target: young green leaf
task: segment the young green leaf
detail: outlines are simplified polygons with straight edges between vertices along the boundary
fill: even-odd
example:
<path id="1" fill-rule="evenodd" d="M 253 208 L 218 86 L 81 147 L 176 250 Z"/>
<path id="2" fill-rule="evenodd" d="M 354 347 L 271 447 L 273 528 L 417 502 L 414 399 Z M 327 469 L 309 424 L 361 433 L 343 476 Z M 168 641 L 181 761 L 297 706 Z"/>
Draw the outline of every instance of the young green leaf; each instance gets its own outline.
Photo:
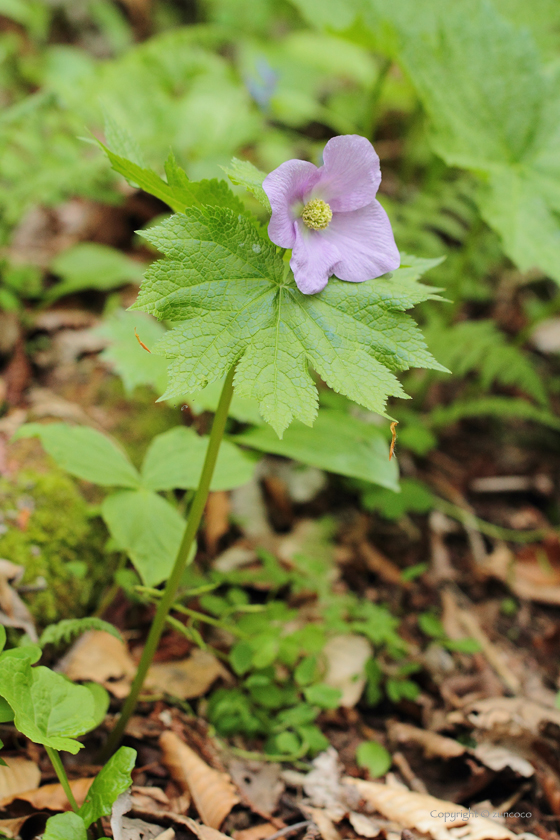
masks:
<path id="1" fill-rule="evenodd" d="M 148 490 L 141 489 L 137 491 L 123 491 L 106 496 L 102 504 L 102 516 L 118 546 L 129 554 L 131 560 L 145 585 L 153 587 L 169 577 L 184 532 L 185 522 L 176 509 L 162 497 Z"/>
<path id="2" fill-rule="evenodd" d="M 88 840 L 87 829 L 83 819 L 77 814 L 71 811 L 66 811 L 68 812 L 56 814 L 47 820 L 45 831 L 43 835 L 43 840 Z"/>
<path id="3" fill-rule="evenodd" d="M 102 723 L 107 713 L 110 702 L 110 697 L 108 692 L 101 684 L 94 682 L 88 682 L 83 684 L 83 687 L 87 688 L 91 695 L 94 704 L 92 716 L 94 723 L 92 729 L 94 729 Z"/>
<path id="4" fill-rule="evenodd" d="M 240 160 L 234 157 L 231 161 L 229 167 L 222 167 L 232 183 L 245 187 L 270 213 L 271 209 L 270 202 L 262 186 L 266 174 L 260 170 L 248 161 Z"/>
<path id="5" fill-rule="evenodd" d="M 342 411 L 321 408 L 312 430 L 297 421 L 285 433 L 281 440 L 267 427 L 254 428 L 237 435 L 234 439 L 247 446 L 291 458 L 334 473 L 362 479 L 397 492 L 399 491 L 397 462 L 389 460 L 389 449 L 383 433 L 376 425 L 366 423 Z"/>
<path id="6" fill-rule="evenodd" d="M 178 426 L 153 438 L 142 466 L 142 485 L 151 490 L 182 489 L 197 488 L 200 478 L 208 444 L 208 436 L 198 436 L 194 429 Z M 229 490 L 249 482 L 254 472 L 254 460 L 232 443 L 225 440 L 221 445 L 211 485 L 211 490 Z"/>
<path id="7" fill-rule="evenodd" d="M 203 389 L 207 384 L 223 376 L 237 360 L 235 387 L 238 395 L 258 400 L 260 412 L 280 436 L 294 417 L 311 426 L 317 414 L 317 392 L 309 371 L 311 365 L 332 388 L 384 416 L 387 396 L 406 396 L 394 372 L 416 366 L 443 369 L 431 356 L 414 321 L 403 311 L 435 294 L 407 277 L 406 263 L 392 277 L 358 284 L 331 281 L 323 293 L 306 296 L 298 291 L 275 247 L 264 241 L 246 218 L 225 208 L 213 207 L 202 211 L 192 208 L 183 216 L 176 216 L 141 234 L 167 256 L 149 268 L 135 307 L 180 324 L 159 342 L 156 349 L 171 359 L 169 387 L 163 398 L 177 397 Z"/>
<path id="8" fill-rule="evenodd" d="M 382 745 L 375 741 L 370 741 L 361 743 L 356 750 L 356 761 L 359 767 L 367 768 L 372 779 L 377 778 L 387 773 L 391 766 L 392 762 L 391 756 L 388 752 Z"/>
<path id="9" fill-rule="evenodd" d="M 0 658 L 0 692 L 14 711 L 14 721 L 16 728 L 33 742 L 75 754 L 83 746 L 75 739 L 96 727 L 94 698 L 88 688 L 74 684 L 63 676 L 43 666 L 32 668 L 31 664 L 39 659 L 42 650 L 35 645 L 6 651 Z"/>
<path id="10" fill-rule="evenodd" d="M 120 632 L 110 623 L 96 617 L 87 617 L 79 619 L 65 619 L 50 625 L 44 630 L 38 643 L 44 648 L 47 644 L 57 645 L 63 643 L 69 643 L 73 637 L 91 630 L 100 630 L 109 633 L 117 638 L 123 640 Z"/>
<path id="11" fill-rule="evenodd" d="M 137 753 L 134 749 L 127 747 L 121 747 L 117 751 L 98 774 L 89 790 L 85 800 L 79 811 L 79 815 L 83 820 L 87 828 L 101 817 L 110 814 L 114 803 L 120 795 L 124 793 L 132 784 L 131 772 L 134 767 Z"/>
<path id="12" fill-rule="evenodd" d="M 14 434 L 14 439 L 36 436 L 40 437 L 43 448 L 52 456 L 59 466 L 78 478 L 105 486 L 128 487 L 137 487 L 140 481 L 138 473 L 122 450 L 107 436 L 89 427 L 74 427 L 64 423 L 54 423 L 48 424 L 30 423 L 23 426 Z"/>
<path id="13" fill-rule="evenodd" d="M 65 295 L 88 289 L 94 289 L 105 291 L 121 286 L 129 282 L 140 283 L 145 267 L 143 263 L 130 259 L 117 249 L 97 243 L 78 243 L 55 258 L 50 266 L 50 270 L 61 278 L 61 282 L 51 287 L 46 294 L 48 301 L 53 301 Z"/>
<path id="14" fill-rule="evenodd" d="M 318 706 L 323 709 L 334 709 L 338 707 L 342 693 L 340 689 L 329 686 L 323 683 L 319 683 L 305 688 L 303 692 L 308 703 Z"/>

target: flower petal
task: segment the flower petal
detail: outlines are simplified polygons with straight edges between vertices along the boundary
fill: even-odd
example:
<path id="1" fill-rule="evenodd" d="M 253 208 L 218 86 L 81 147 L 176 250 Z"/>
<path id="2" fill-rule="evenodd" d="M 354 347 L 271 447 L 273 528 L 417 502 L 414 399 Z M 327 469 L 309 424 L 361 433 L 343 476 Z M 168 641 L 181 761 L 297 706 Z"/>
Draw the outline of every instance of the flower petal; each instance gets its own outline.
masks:
<path id="1" fill-rule="evenodd" d="M 358 135 L 341 135 L 333 138 L 327 142 L 323 154 L 324 165 L 319 169 L 319 178 L 312 190 L 312 197 L 319 197 L 326 201 L 334 212 L 343 212 L 356 210 L 370 204 L 374 199 L 381 181 L 379 158 L 372 145 L 367 139 Z"/>
<path id="2" fill-rule="evenodd" d="M 330 225 L 323 233 L 323 239 L 328 241 L 342 256 L 333 268 L 335 274 L 339 279 L 352 282 L 361 282 L 378 277 L 399 267 L 400 263 L 400 255 L 395 243 L 391 225 L 386 213 L 378 201 L 374 200 L 370 205 L 354 211 L 334 214 Z"/>
<path id="3" fill-rule="evenodd" d="M 263 182 L 263 188 L 271 204 L 272 214 L 268 229 L 268 233 L 272 242 L 281 247 L 293 248 L 296 238 L 294 222 L 296 215 L 293 211 L 293 207 L 303 203 L 303 197 L 312 187 L 318 177 L 319 170 L 312 163 L 293 159 L 285 162 L 267 176 Z"/>
<path id="4" fill-rule="evenodd" d="M 290 263 L 298 289 L 305 294 L 314 294 L 321 291 L 327 284 L 329 278 L 333 272 L 333 267 L 340 259 L 341 255 L 337 247 L 326 239 L 323 232 L 315 231 L 307 229 L 299 219 L 295 226 L 296 240 L 294 246 Z"/>

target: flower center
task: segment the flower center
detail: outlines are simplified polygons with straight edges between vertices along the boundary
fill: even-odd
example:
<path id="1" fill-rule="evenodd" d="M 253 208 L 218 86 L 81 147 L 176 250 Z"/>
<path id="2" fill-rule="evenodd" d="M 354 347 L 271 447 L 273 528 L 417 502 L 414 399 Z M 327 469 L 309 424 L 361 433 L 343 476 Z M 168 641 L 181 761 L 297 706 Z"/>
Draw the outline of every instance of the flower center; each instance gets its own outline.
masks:
<path id="1" fill-rule="evenodd" d="M 331 208 L 328 203 L 320 199 L 316 198 L 310 200 L 303 209 L 302 216 L 302 220 L 307 227 L 316 230 L 323 230 L 327 228 L 332 219 L 333 215 Z"/>

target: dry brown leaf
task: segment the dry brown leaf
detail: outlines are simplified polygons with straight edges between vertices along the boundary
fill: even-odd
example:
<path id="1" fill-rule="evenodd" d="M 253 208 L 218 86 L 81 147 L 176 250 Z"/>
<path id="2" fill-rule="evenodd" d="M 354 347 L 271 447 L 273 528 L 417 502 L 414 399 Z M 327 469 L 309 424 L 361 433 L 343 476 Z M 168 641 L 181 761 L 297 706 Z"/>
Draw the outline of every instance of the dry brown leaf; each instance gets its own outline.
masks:
<path id="1" fill-rule="evenodd" d="M 494 551 L 488 555 L 482 568 L 487 575 L 501 580 L 520 598 L 548 604 L 560 605 L 560 555 L 557 536 L 553 536 L 541 544 L 524 546 L 515 556 L 505 544 L 498 545 Z"/>
<path id="2" fill-rule="evenodd" d="M 531 341 L 538 351 L 544 353 L 555 353 L 560 352 L 560 318 L 556 317 L 552 317 L 541 321 L 534 329 L 531 336 Z"/>
<path id="3" fill-rule="evenodd" d="M 18 566 L 5 559 L 0 559 L 0 624 L 24 630 L 34 643 L 38 640 L 33 618 L 26 605 L 12 586 L 16 586 L 21 580 L 25 570 L 23 566 Z M 24 516 L 19 521 L 26 524 L 20 529 L 24 530 L 32 510 L 24 507 L 19 513 Z"/>
<path id="4" fill-rule="evenodd" d="M 131 789 L 131 793 L 132 809 L 147 812 L 151 810 L 161 810 L 161 806 L 168 807 L 170 803 L 169 798 L 161 788 L 155 787 L 146 787 L 133 785 Z"/>
<path id="5" fill-rule="evenodd" d="M 22 827 L 25 823 L 33 815 L 27 815 L 12 819 L 0 820 L 0 832 L 2 832 L 2 836 L 9 838 L 18 838 Z"/>
<path id="6" fill-rule="evenodd" d="M 244 799 L 254 812 L 268 818 L 276 810 L 279 798 L 283 792 L 285 786 L 280 777 L 280 765 L 272 763 L 265 763 L 254 761 L 244 761 L 237 759 L 230 763 L 229 768 L 233 780 Z"/>
<path id="7" fill-rule="evenodd" d="M 205 510 L 204 528 L 206 548 L 210 556 L 215 556 L 219 541 L 228 531 L 230 526 L 230 519 L 229 519 L 231 508 L 229 497 L 229 493 L 225 491 L 214 491 L 209 494 Z"/>
<path id="8" fill-rule="evenodd" d="M 37 788 L 41 779 L 41 773 L 38 765 L 34 762 L 21 757 L 9 757 L 3 756 L 7 766 L 0 766 L 0 798 L 4 799 L 26 791 L 29 791 Z"/>
<path id="9" fill-rule="evenodd" d="M 37 810 L 65 811 L 72 809 L 61 784 L 49 784 L 41 787 L 4 797 L 0 802 L 0 809 L 5 808 L 15 800 L 26 801 Z M 70 781 L 70 787 L 78 805 L 81 806 L 93 781 L 93 778 L 88 778 Z"/>
<path id="10" fill-rule="evenodd" d="M 369 838 L 377 837 L 381 832 L 381 828 L 379 824 L 366 815 L 356 812 L 350 812 L 348 815 L 348 819 L 355 832 L 362 837 Z"/>
<path id="11" fill-rule="evenodd" d="M 415 743 L 422 747 L 427 758 L 439 757 L 444 758 L 450 758 L 457 757 L 464 754 L 467 749 L 457 741 L 451 738 L 445 737 L 433 731 L 421 729 L 412 725 L 395 721 L 390 721 L 387 727 L 389 736 L 391 739 L 400 743 Z"/>
<path id="12" fill-rule="evenodd" d="M 359 544 L 359 551 L 365 562 L 369 570 L 373 572 L 386 583 L 396 585 L 404 589 L 411 589 L 412 583 L 402 578 L 401 569 L 374 546 L 364 541 Z"/>
<path id="13" fill-rule="evenodd" d="M 448 720 L 455 722 L 467 719 L 476 729 L 490 731 L 493 737 L 502 737 L 521 738 L 528 734 L 538 737 L 543 729 L 549 722 L 560 728 L 560 710 L 546 707 L 523 697 L 491 697 L 473 703 L 460 712 L 453 712 L 448 716 Z"/>
<path id="14" fill-rule="evenodd" d="M 188 817 L 184 817 L 184 824 L 201 840 L 231 840 L 233 839 L 218 830 L 207 825 L 200 824 Z"/>
<path id="15" fill-rule="evenodd" d="M 374 808 L 385 817 L 408 829 L 414 829 L 422 833 L 431 835 L 436 840 L 449 840 L 460 837 L 464 840 L 512 840 L 517 836 L 506 828 L 493 820 L 479 816 L 470 816 L 466 809 L 459 805 L 427 795 L 375 782 L 370 782 L 348 777 L 342 781 L 355 787 L 367 804 Z"/>
<path id="16" fill-rule="evenodd" d="M 328 641 L 323 650 L 327 663 L 327 671 L 324 681 L 327 685 L 339 689 L 342 693 L 339 703 L 342 707 L 353 708 L 359 700 L 366 684 L 365 665 L 372 656 L 373 652 L 370 642 L 362 636 L 348 634 L 333 637 Z"/>
<path id="17" fill-rule="evenodd" d="M 533 777 L 535 770 L 531 763 L 525 758 L 511 749 L 494 743 L 482 743 L 472 750 L 472 754 L 483 764 L 490 769 L 499 772 L 508 767 L 520 775 L 526 778 Z"/>
<path id="18" fill-rule="evenodd" d="M 131 682 L 136 672 L 136 666 L 129 654 L 126 645 L 120 640 L 108 633 L 96 630 L 85 633 L 70 649 L 60 662 L 57 669 L 74 681 L 92 681 L 100 683 L 116 697 L 123 698 L 128 695 Z"/>
<path id="19" fill-rule="evenodd" d="M 233 807 L 240 801 L 228 774 L 220 772 L 210 767 L 173 732 L 167 731 L 161 735 L 159 742 L 163 752 L 162 761 L 168 768 L 173 778 L 180 786 L 183 791 L 190 793 L 199 815 L 206 825 L 217 830 Z"/>
<path id="20" fill-rule="evenodd" d="M 152 664 L 148 672 L 145 687 L 157 693 L 164 693 L 185 700 L 196 698 L 204 695 L 219 676 L 229 681 L 230 675 L 216 657 L 209 652 L 198 649 L 194 649 L 188 658 L 178 661 Z"/>
<path id="21" fill-rule="evenodd" d="M 254 826 L 250 828 L 233 832 L 233 840 L 264 840 L 277 832 L 277 828 L 272 823 L 267 822 L 262 824 Z"/>
<path id="22" fill-rule="evenodd" d="M 122 840 L 163 840 L 173 840 L 175 833 L 172 828 L 164 830 L 162 826 L 146 822 L 140 819 L 131 819 L 125 816 L 122 819 Z"/>
<path id="23" fill-rule="evenodd" d="M 304 814 L 311 819 L 318 829 L 323 840 L 341 840 L 341 836 L 335 826 L 332 820 L 325 811 L 319 808 L 314 808 L 306 805 L 302 805 L 301 808 Z"/>

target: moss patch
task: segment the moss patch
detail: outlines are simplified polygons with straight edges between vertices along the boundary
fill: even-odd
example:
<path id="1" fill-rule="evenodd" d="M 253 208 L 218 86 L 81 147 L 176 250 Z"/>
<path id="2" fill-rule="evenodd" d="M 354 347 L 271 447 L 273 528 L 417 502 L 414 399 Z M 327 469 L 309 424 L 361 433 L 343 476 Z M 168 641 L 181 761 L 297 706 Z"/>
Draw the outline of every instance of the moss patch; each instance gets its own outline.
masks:
<path id="1" fill-rule="evenodd" d="M 83 615 L 94 606 L 102 588 L 111 580 L 117 559 L 103 550 L 108 535 L 101 520 L 90 518 L 87 504 L 72 479 L 57 469 L 53 469 L 45 474 L 25 469 L 12 478 L 0 478 L 0 556 L 25 567 L 24 583 L 33 584 L 40 578 L 45 578 L 46 590 L 23 596 L 39 624 L 43 626 L 53 621 Z"/>

